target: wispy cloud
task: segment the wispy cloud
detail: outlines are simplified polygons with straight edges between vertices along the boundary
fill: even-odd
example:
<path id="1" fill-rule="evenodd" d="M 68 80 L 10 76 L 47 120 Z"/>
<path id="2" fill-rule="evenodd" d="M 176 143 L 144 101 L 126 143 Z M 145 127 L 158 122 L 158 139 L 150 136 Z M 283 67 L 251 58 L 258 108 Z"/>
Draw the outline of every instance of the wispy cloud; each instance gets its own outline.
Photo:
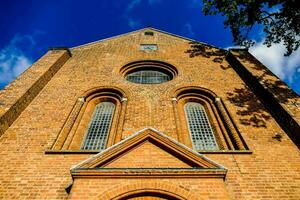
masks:
<path id="1" fill-rule="evenodd" d="M 251 53 L 274 73 L 282 79 L 287 81 L 288 83 L 292 83 L 296 80 L 300 80 L 296 77 L 300 76 L 300 49 L 299 49 L 291 55 L 288 57 L 284 56 L 285 50 L 285 48 L 283 44 L 275 44 L 273 45 L 269 48 L 264 45 L 263 44 L 263 40 L 262 42 L 256 43 L 253 47 L 249 49 L 250 54 Z"/>
<path id="2" fill-rule="evenodd" d="M 129 18 L 127 19 L 128 25 L 131 29 L 134 29 L 140 26 L 141 24 L 142 23 L 138 20 L 136 20 L 132 18 Z"/>
<path id="3" fill-rule="evenodd" d="M 127 21 L 127 25 L 132 29 L 138 28 L 137 27 L 140 25 L 140 21 L 139 20 L 135 20 L 131 15 L 132 10 L 134 10 L 141 2 L 141 0 L 133 0 L 131 1 L 129 2 L 131 3 L 128 3 L 125 9 L 123 16 L 126 21 Z"/>
<path id="4" fill-rule="evenodd" d="M 189 23 L 185 23 L 182 30 L 182 34 L 187 36 L 190 37 L 194 37 L 195 36 L 195 32 L 194 32 L 191 24 Z"/>
<path id="5" fill-rule="evenodd" d="M 1 88 L 6 85 L 13 80 L 18 76 L 32 64 L 32 60 L 30 57 L 26 56 L 23 50 L 22 51 L 22 47 L 27 47 L 25 48 L 31 47 L 35 45 L 35 43 L 34 39 L 32 35 L 22 35 L 16 34 L 12 39 L 9 43 L 9 44 L 0 49 L 0 88 Z"/>
<path id="6" fill-rule="evenodd" d="M 133 0 L 127 5 L 126 10 L 128 12 L 132 10 L 138 5 L 141 3 L 141 0 Z"/>
<path id="7" fill-rule="evenodd" d="M 126 7 L 123 16 L 126 21 L 127 21 L 127 25 L 132 29 L 134 29 L 142 25 L 142 21 L 133 17 L 133 12 L 137 7 L 143 3 L 148 4 L 150 6 L 154 6 L 162 2 L 162 0 L 133 0 L 129 2 Z"/>

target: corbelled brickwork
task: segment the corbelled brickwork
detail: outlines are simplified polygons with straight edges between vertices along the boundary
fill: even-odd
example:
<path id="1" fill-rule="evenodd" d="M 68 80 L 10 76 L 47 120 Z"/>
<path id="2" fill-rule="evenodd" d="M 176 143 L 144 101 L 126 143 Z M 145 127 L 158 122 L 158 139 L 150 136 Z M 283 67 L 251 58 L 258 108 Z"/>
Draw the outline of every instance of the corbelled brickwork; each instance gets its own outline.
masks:
<path id="1" fill-rule="evenodd" d="M 184 199 L 283 199 L 299 200 L 300 191 L 300 155 L 297 146 L 286 133 L 292 136 L 300 133 L 290 131 L 297 129 L 285 128 L 281 121 L 274 117 L 274 112 L 269 112 L 272 108 L 264 98 L 261 102 L 261 97 L 239 73 L 224 51 L 208 46 L 200 49 L 188 40 L 155 30 L 149 29 L 154 32 L 153 36 L 144 35 L 145 29 L 132 33 L 70 49 L 72 56 L 65 50 L 50 51 L 0 93 L 0 130 L 2 134 L 0 138 L 0 199 L 112 199 L 127 192 L 128 194 L 135 189 L 143 191 L 148 187 L 150 192 L 165 191 L 167 196 L 172 193 L 176 197 Z M 155 178 L 137 177 L 97 179 L 76 179 L 69 194 L 65 190 L 73 181 L 70 172 L 71 167 L 94 155 L 94 152 L 72 151 L 65 152 L 57 150 L 53 153 L 49 153 L 61 133 L 68 134 L 63 130 L 73 109 L 77 109 L 76 103 L 88 91 L 94 88 L 118 88 L 126 93 L 126 99 L 119 99 L 127 103 L 123 114 L 122 122 L 115 128 L 119 138 L 115 141 L 121 141 L 145 127 L 152 127 L 176 140 L 182 135 L 189 135 L 189 133 L 181 133 L 175 123 L 179 122 L 174 111 L 176 105 L 175 90 L 189 86 L 207 88 L 221 98 L 231 119 L 250 150 L 234 151 L 227 150 L 203 153 L 203 155 L 227 168 L 226 179 L 202 178 Z M 129 63 L 142 60 L 157 60 L 172 64 L 179 73 L 173 80 L 160 84 L 149 85 L 127 82 L 120 71 L 122 67 Z M 299 115 L 300 109 L 298 95 L 290 95 L 290 90 L 283 85 L 274 90 L 275 79 L 268 84 L 265 80 L 263 87 L 270 87 L 269 91 L 273 92 L 279 102 L 294 120 L 296 124 L 300 121 Z M 251 73 L 257 76 L 270 78 L 275 75 L 265 72 L 264 66 L 255 66 L 251 61 Z M 136 157 L 135 163 L 143 163 L 141 153 L 145 152 L 145 156 L 155 156 L 155 151 L 147 152 L 147 144 L 140 152 L 133 152 Z M 140 44 L 158 44 L 158 51 L 143 51 L 139 49 Z M 241 63 L 249 69 L 249 61 L 236 57 Z M 121 165 L 134 158 L 124 156 Z M 168 165 L 161 160 L 157 163 L 164 167 Z M 148 144 L 150 151 L 154 147 Z M 81 143 L 79 139 L 74 143 Z"/>

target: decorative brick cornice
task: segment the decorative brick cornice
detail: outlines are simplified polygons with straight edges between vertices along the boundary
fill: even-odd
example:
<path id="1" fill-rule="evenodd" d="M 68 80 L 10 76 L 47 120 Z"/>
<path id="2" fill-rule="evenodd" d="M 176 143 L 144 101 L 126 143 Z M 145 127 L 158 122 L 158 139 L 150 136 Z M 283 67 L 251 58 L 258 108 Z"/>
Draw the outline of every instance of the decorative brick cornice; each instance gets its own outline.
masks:
<path id="1" fill-rule="evenodd" d="M 149 169 L 141 168 L 136 169 L 128 168 L 116 168 L 112 169 L 106 168 L 97 168 L 93 169 L 76 169 L 72 170 L 72 178 L 84 178 L 99 177 L 103 178 L 107 177 L 112 178 L 122 178 L 120 177 L 127 178 L 144 178 L 148 177 L 155 178 L 225 178 L 226 174 L 226 169 L 217 169 L 211 168 L 213 169 L 193 168 L 147 168 Z"/>

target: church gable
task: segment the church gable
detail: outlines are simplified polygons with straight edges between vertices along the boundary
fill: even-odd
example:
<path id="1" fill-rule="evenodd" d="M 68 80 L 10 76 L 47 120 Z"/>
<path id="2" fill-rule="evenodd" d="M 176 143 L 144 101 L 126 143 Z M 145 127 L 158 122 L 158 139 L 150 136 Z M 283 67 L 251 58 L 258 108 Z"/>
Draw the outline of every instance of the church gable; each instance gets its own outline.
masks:
<path id="1" fill-rule="evenodd" d="M 90 188 L 91 185 L 97 191 L 105 191 L 108 193 L 102 193 L 104 196 L 99 197 L 100 192 L 96 194 L 98 199 L 131 199 L 131 194 L 138 193 L 140 188 L 142 192 L 156 191 L 159 196 L 163 195 L 161 190 L 165 183 L 171 182 L 173 186 L 167 187 L 165 191 L 170 192 L 174 188 L 174 193 L 166 199 L 177 199 L 172 195 L 184 195 L 185 191 L 179 192 L 178 188 L 182 188 L 182 180 L 190 182 L 195 182 L 207 193 L 210 189 L 210 185 L 213 185 L 214 189 L 221 190 L 226 194 L 226 190 L 224 182 L 227 173 L 227 169 L 169 137 L 151 128 L 146 128 L 136 133 L 103 151 L 78 164 L 71 169 L 71 173 L 73 181 L 66 190 L 71 192 L 70 199 L 75 198 L 80 198 L 83 192 L 88 193 L 87 189 L 82 190 L 82 188 Z M 191 198 L 193 193 L 188 193 L 185 198 L 177 198 L 180 199 L 199 199 L 197 198 Z M 212 190 L 212 195 L 215 196 L 216 192 Z M 225 195 L 219 199 L 227 199 Z M 126 178 L 129 181 L 119 181 Z M 113 186 L 109 188 L 105 188 L 106 185 Z M 143 193 L 141 197 L 145 197 Z M 117 188 L 124 187 L 124 189 Z"/>
<path id="2" fill-rule="evenodd" d="M 134 31 L 118 35 L 108 38 L 92 42 L 71 48 L 71 50 L 79 50 L 88 49 L 99 46 L 103 46 L 103 48 L 107 47 L 108 44 L 115 45 L 113 44 L 125 43 L 129 44 L 134 43 L 138 40 L 142 41 L 141 45 L 152 44 L 156 44 L 158 40 L 159 41 L 164 38 L 170 38 L 173 42 L 190 44 L 188 45 L 192 48 L 189 50 L 194 52 L 188 52 L 186 53 L 191 53 L 191 55 L 197 53 L 193 51 L 199 51 L 199 46 L 201 46 L 201 48 L 206 48 L 211 50 L 209 51 L 217 51 L 221 49 L 205 43 L 196 41 L 192 39 L 181 36 L 160 30 L 153 28 L 145 28 Z M 147 35 L 147 33 L 151 33 L 151 35 Z"/>
<path id="3" fill-rule="evenodd" d="M 155 144 L 155 141 L 145 140 L 131 149 L 128 149 L 126 152 L 105 165 L 100 167 L 107 168 L 191 168 L 192 163 L 188 163 L 188 160 L 180 159 L 167 150 L 161 149 L 164 148 L 158 145 L 160 144 Z"/>
<path id="4" fill-rule="evenodd" d="M 153 129 L 145 129 L 141 131 L 103 151 L 84 161 L 73 167 L 70 171 L 75 171 L 79 169 L 116 168 L 187 168 L 210 169 L 220 169 L 226 171 L 224 167 L 214 162 L 172 139 L 161 133 Z"/>

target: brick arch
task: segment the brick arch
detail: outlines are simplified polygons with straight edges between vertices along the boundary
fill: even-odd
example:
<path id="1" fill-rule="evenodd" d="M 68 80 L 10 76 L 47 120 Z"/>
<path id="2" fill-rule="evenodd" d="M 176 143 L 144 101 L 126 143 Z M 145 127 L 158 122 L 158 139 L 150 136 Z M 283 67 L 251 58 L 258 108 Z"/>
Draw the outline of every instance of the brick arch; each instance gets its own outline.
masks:
<path id="1" fill-rule="evenodd" d="M 176 122 L 177 132 L 179 141 L 192 148 L 193 147 L 192 142 L 189 135 L 186 134 L 190 132 L 187 124 L 188 124 L 184 109 L 184 105 L 188 102 L 195 102 L 199 103 L 204 107 L 214 131 L 214 135 L 219 148 L 219 150 L 247 150 L 248 148 L 240 133 L 230 115 L 221 98 L 217 96 L 217 94 L 210 90 L 206 88 L 195 86 L 183 86 L 185 87 L 176 88 L 171 91 L 171 94 Z"/>
<path id="2" fill-rule="evenodd" d="M 99 87 L 95 87 L 90 89 L 86 91 L 82 94 L 82 97 L 87 98 L 96 94 L 106 93 L 107 94 L 113 95 L 120 99 L 121 100 L 123 98 L 127 98 L 129 94 L 130 97 L 130 91 L 126 89 L 122 89 L 117 87 L 111 86 L 101 86 Z"/>
<path id="3" fill-rule="evenodd" d="M 103 193 L 103 194 L 98 197 L 99 200 L 123 200 L 129 197 L 137 196 L 140 197 L 144 194 L 146 193 L 150 193 L 154 195 L 155 196 L 160 196 L 172 198 L 178 200 L 200 200 L 200 198 L 193 194 L 188 190 L 173 184 L 161 182 L 156 181 L 158 182 L 150 182 L 146 183 L 142 182 L 131 184 L 124 184 L 112 190 Z"/>
<path id="4" fill-rule="evenodd" d="M 184 87 L 176 88 L 170 91 L 170 96 L 173 98 L 177 98 L 184 94 L 191 94 L 196 93 L 204 95 L 213 100 L 218 97 L 217 96 L 216 93 L 215 93 L 211 90 L 203 87 L 195 86 L 186 86 Z"/>
<path id="5" fill-rule="evenodd" d="M 124 71 L 126 71 L 133 68 L 137 68 L 141 66 L 142 65 L 157 65 L 157 67 L 160 67 L 165 69 L 169 71 L 170 71 L 173 76 L 174 77 L 178 75 L 178 70 L 174 65 L 162 60 L 156 60 L 158 59 L 152 60 L 153 59 L 149 59 L 145 60 L 136 60 L 128 62 L 121 66 L 118 71 L 120 72 L 118 73 L 124 74 Z"/>
<path id="6" fill-rule="evenodd" d="M 81 97 L 78 98 L 73 107 L 67 119 L 66 120 L 65 125 L 61 130 L 56 140 L 52 146 L 52 149 L 59 150 L 65 149 L 68 150 L 81 150 L 80 146 L 84 139 L 89 122 L 96 105 L 102 102 L 106 101 L 114 103 L 116 107 L 113 115 L 114 115 L 109 133 L 109 137 L 107 143 L 107 147 L 111 146 L 121 140 L 121 131 L 123 127 L 127 103 L 127 95 L 129 92 L 124 90 L 117 87 L 109 86 L 101 86 L 92 88 L 84 92 Z"/>
<path id="7" fill-rule="evenodd" d="M 123 126 L 125 115 L 127 104 L 127 98 L 130 94 L 129 90 L 125 89 L 125 90 L 118 87 L 110 86 L 98 86 L 100 87 L 95 87 L 88 90 L 84 92 L 83 96 L 82 96 L 85 102 L 85 105 L 89 105 L 89 102 L 93 101 L 95 99 L 104 99 L 104 101 L 108 101 L 113 102 L 116 106 L 114 116 L 112 123 L 108 141 L 107 142 L 107 147 L 108 147 L 120 141 L 121 139 L 121 131 Z M 82 113 L 87 108 L 83 108 L 83 109 Z M 102 100 L 98 100 L 99 102 Z"/>
<path id="8" fill-rule="evenodd" d="M 126 62 L 124 65 L 120 65 L 119 67 L 114 70 L 114 72 L 116 75 L 125 79 L 126 76 L 132 72 L 138 71 L 139 69 L 143 69 L 147 68 L 150 69 L 154 69 L 169 75 L 171 78 L 172 79 L 168 81 L 171 81 L 177 77 L 179 72 L 178 71 L 177 67 L 167 62 L 160 60 L 154 60 L 145 59 L 141 60 L 134 60 L 130 62 Z"/>

